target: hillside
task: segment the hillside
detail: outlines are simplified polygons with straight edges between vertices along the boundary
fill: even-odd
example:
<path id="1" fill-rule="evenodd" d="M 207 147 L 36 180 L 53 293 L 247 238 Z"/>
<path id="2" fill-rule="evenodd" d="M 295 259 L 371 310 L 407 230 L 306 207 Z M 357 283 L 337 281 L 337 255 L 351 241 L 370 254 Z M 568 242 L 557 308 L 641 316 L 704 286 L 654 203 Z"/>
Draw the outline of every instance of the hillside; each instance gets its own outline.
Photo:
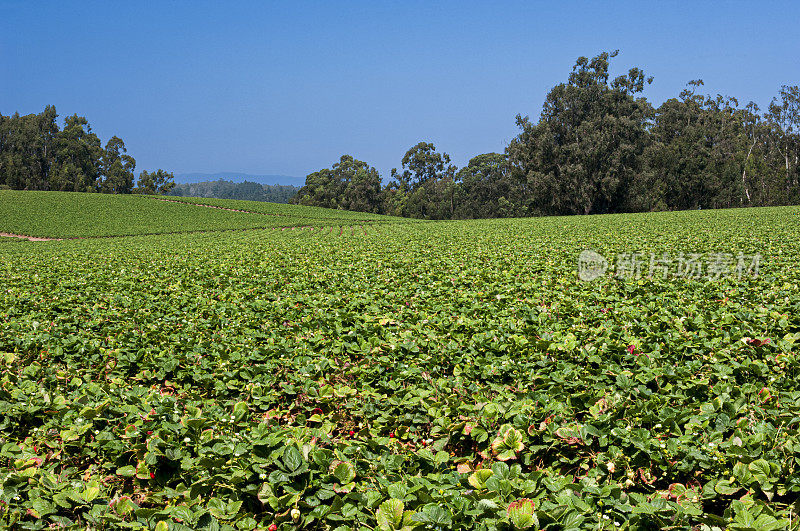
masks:
<path id="1" fill-rule="evenodd" d="M 364 221 L 391 221 L 391 218 L 370 214 L 363 214 L 319 208 L 258 202 L 149 196 L 0 190 L 0 232 L 40 237 L 61 238 L 112 236 L 289 227 L 348 224 Z M 200 205 L 218 207 L 207 208 Z M 234 212 L 224 208 L 241 211 Z"/>

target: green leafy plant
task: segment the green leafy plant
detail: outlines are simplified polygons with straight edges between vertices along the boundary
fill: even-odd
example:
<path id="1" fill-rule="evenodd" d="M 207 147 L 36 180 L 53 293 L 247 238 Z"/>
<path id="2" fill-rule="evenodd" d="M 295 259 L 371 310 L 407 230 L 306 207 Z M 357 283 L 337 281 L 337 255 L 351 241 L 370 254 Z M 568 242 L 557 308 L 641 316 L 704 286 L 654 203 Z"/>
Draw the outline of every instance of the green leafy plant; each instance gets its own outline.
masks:
<path id="1" fill-rule="evenodd" d="M 528 529 L 534 527 L 538 527 L 538 520 L 536 516 L 535 505 L 534 501 L 529 499 L 520 499 L 510 503 L 506 511 L 511 522 L 516 529 Z"/>
<path id="2" fill-rule="evenodd" d="M 443 223 L 353 220 L 349 214 L 311 227 L 38 242 L 0 241 L 0 527 L 11 529 L 76 528 L 217 529 L 638 529 L 797 529 L 800 488 L 800 356 L 800 279 L 797 207 Z M 623 280 L 610 274 L 587 283 L 576 277 L 575 258 L 589 244 L 607 257 L 635 248 L 643 252 L 760 252 L 766 257 L 759 276 L 717 280 L 650 277 Z M 58 230 L 90 233 L 95 228 L 66 225 Z M 54 218 L 18 222 L 58 226 Z M 168 208 L 201 208 L 169 203 Z"/>

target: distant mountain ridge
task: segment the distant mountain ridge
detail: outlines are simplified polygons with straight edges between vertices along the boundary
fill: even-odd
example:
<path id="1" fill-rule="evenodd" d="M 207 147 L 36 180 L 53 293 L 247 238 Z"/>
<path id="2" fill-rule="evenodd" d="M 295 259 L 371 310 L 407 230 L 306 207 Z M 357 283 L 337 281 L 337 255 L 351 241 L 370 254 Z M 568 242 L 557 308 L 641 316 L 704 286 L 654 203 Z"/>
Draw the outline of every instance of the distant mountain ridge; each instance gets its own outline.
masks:
<path id="1" fill-rule="evenodd" d="M 188 183 L 209 182 L 213 181 L 224 180 L 236 183 L 251 182 L 255 182 L 264 185 L 289 185 L 298 187 L 302 187 L 305 183 L 305 178 L 283 175 L 254 175 L 236 172 L 221 172 L 212 174 L 206 173 L 187 173 L 175 174 L 175 182 L 184 184 Z"/>

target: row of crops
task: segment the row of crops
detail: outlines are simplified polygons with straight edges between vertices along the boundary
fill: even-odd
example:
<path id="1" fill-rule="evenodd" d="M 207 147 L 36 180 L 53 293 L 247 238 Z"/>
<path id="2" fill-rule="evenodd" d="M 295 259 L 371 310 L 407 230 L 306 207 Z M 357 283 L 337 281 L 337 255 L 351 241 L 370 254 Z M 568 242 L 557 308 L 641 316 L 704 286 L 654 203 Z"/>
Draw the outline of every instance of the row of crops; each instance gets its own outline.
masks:
<path id="1" fill-rule="evenodd" d="M 0 242 L 0 528 L 40 529 L 52 526 L 149 529 L 728 529 L 740 530 L 797 529 L 800 486 L 799 298 L 797 207 L 634 215 L 438 223 L 363 223 L 319 230 L 263 230 L 45 242 Z M 611 259 L 624 253 L 761 255 L 760 271 L 709 279 L 668 275 L 614 276 L 612 269 L 588 283 L 576 275 L 578 255 L 586 248 Z"/>
<path id="2" fill-rule="evenodd" d="M 167 200 L 198 205 L 203 205 L 254 212 L 270 215 L 288 216 L 294 218 L 333 219 L 355 222 L 362 221 L 400 221 L 404 223 L 412 223 L 420 221 L 407 218 L 400 218 L 369 213 L 343 210 L 335 210 L 319 207 L 299 205 L 290 205 L 277 203 L 211 198 L 204 198 L 169 196 Z"/>
<path id="3" fill-rule="evenodd" d="M 185 198 L 172 198 L 168 201 L 146 196 L 49 192 L 32 192 L 0 190 L 0 232 L 47 238 L 76 238 L 145 235 L 171 233 L 238 230 L 309 226 L 322 226 L 371 222 L 397 222 L 395 218 L 326 209 L 244 201 Z"/>

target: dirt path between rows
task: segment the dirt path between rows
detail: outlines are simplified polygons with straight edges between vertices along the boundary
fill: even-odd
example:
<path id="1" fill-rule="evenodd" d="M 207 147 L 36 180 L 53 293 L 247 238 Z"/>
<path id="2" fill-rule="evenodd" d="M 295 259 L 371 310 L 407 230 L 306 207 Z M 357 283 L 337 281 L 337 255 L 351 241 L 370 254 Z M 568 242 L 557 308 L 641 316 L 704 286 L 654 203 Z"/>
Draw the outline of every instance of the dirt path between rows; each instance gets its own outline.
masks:
<path id="1" fill-rule="evenodd" d="M 59 241 L 63 239 L 59 238 L 35 237 L 25 235 L 0 232 L 0 237 L 16 238 L 21 239 L 25 239 L 31 241 Z"/>
<path id="2" fill-rule="evenodd" d="M 83 237 L 79 236 L 66 238 L 59 238 L 37 237 L 19 234 L 0 232 L 0 237 L 16 238 L 31 241 L 61 241 L 68 239 L 122 238 L 127 237 L 191 233 L 197 233 L 220 232 L 244 230 L 268 230 L 268 229 L 285 231 L 298 229 L 302 230 L 307 228 L 314 232 L 314 226 L 306 225 L 302 226 L 268 227 L 253 227 L 245 229 L 239 229 L 203 230 L 140 234 L 122 235 L 115 235 L 91 237 Z M 294 217 L 287 214 L 274 214 L 235 209 L 199 203 L 193 203 L 184 201 L 172 200 L 160 197 L 151 197 L 154 199 L 167 202 L 178 203 L 183 205 L 204 207 L 242 213 L 256 214 L 271 217 Z M 337 220 L 333 218 L 318 218 L 333 222 L 333 225 L 329 227 L 331 232 L 338 226 L 342 235 L 342 224 L 335 224 L 336 221 L 345 222 L 351 220 Z M 360 226 L 364 224 L 373 222 L 375 220 L 352 220 L 350 224 L 343 225 L 351 227 Z M 320 230 L 329 226 L 315 226 Z"/>
<path id="3" fill-rule="evenodd" d="M 312 226 L 308 225 L 300 226 L 266 227 L 254 227 L 242 228 L 197 230 L 170 232 L 150 233 L 95 236 L 76 236 L 64 238 L 59 238 L 37 237 L 19 234 L 0 232 L 0 237 L 5 237 L 38 242 L 45 241 L 81 240 L 94 239 L 112 239 L 151 236 L 161 236 L 185 234 L 203 234 L 221 232 L 258 231 L 278 230 L 285 231 L 303 230 L 307 229 L 311 232 L 317 231 L 322 232 L 327 228 L 329 233 L 333 233 L 335 229 L 339 229 L 339 234 L 344 235 L 344 228 L 350 228 L 354 232 L 357 226 L 367 234 L 365 227 L 361 224 L 355 224 L 353 225 L 324 225 Z"/>
<path id="4" fill-rule="evenodd" d="M 229 208 L 205 204 L 199 203 L 194 203 L 183 201 L 176 200 L 172 200 L 164 198 L 156 197 L 155 199 L 162 201 L 194 206 L 202 206 L 202 207 L 218 209 L 234 212 L 247 213 L 264 215 L 269 216 L 275 216 L 281 214 L 269 214 L 260 212 L 256 212 Z"/>
<path id="5" fill-rule="evenodd" d="M 167 199 L 163 197 L 145 196 L 146 197 L 162 201 L 182 204 L 185 205 L 217 209 L 234 212 L 253 214 L 271 217 L 287 217 L 307 219 L 317 219 L 330 221 L 335 224 L 338 221 L 349 221 L 344 218 L 327 218 L 323 217 L 315 218 L 311 218 L 307 216 L 279 213 L 270 213 L 236 209 L 229 208 L 201 203 L 196 203 L 185 201 Z M 356 224 L 369 223 L 375 222 L 377 220 L 353 218 L 352 222 Z"/>

